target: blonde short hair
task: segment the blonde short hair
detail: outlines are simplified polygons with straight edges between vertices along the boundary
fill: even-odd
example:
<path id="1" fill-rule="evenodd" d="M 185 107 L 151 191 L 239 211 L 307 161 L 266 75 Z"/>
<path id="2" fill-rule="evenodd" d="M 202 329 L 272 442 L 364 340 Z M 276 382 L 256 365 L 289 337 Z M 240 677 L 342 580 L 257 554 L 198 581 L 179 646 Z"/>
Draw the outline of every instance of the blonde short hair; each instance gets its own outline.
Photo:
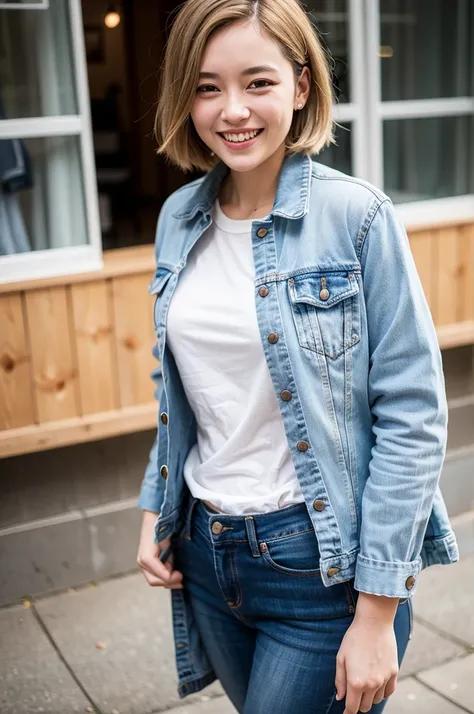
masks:
<path id="1" fill-rule="evenodd" d="M 217 160 L 197 134 L 190 115 L 199 79 L 201 60 L 207 40 L 214 31 L 233 22 L 256 21 L 262 29 L 280 45 L 283 53 L 293 66 L 297 77 L 301 74 L 304 66 L 308 66 L 312 80 L 308 99 L 302 111 L 296 111 L 286 141 L 287 153 L 303 152 L 309 154 L 316 154 L 333 141 L 332 94 L 331 78 L 326 53 L 309 18 L 298 0 L 187 0 L 175 18 L 166 48 L 159 98 L 155 120 L 155 132 L 159 146 L 158 152 L 185 171 L 196 169 L 208 172 Z"/>

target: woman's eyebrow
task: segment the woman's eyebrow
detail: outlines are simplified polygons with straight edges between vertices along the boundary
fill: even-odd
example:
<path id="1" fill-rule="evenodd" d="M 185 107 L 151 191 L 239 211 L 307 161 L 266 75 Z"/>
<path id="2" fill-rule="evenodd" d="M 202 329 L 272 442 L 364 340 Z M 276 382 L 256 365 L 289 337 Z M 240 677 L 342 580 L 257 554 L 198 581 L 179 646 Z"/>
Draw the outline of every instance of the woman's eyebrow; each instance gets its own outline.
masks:
<path id="1" fill-rule="evenodd" d="M 247 76 L 262 73 L 270 72 L 277 73 L 278 71 L 277 69 L 269 65 L 260 65 L 258 66 L 251 67 L 242 71 L 242 76 Z M 199 77 L 201 79 L 219 79 L 220 77 L 219 73 L 207 72 L 200 72 Z"/>

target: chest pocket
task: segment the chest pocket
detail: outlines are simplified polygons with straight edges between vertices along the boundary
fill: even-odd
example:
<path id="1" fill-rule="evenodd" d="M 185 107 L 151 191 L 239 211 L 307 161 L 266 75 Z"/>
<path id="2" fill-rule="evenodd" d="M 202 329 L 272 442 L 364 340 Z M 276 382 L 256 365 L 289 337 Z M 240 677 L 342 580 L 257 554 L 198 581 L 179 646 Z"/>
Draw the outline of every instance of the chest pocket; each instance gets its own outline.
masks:
<path id="1" fill-rule="evenodd" d="M 301 347 L 335 359 L 360 341 L 359 331 L 360 327 L 359 287 L 354 273 L 346 271 L 327 271 L 296 276 L 289 279 L 288 286 L 295 325 Z"/>
<path id="2" fill-rule="evenodd" d="M 170 278 L 173 274 L 172 270 L 162 267 L 158 267 L 152 280 L 148 287 L 148 292 L 152 295 L 156 296 L 153 313 L 154 319 L 154 326 L 155 332 L 159 332 L 160 325 L 163 321 L 160 318 L 160 309 L 162 302 L 161 298 L 162 298 L 165 288 Z"/>

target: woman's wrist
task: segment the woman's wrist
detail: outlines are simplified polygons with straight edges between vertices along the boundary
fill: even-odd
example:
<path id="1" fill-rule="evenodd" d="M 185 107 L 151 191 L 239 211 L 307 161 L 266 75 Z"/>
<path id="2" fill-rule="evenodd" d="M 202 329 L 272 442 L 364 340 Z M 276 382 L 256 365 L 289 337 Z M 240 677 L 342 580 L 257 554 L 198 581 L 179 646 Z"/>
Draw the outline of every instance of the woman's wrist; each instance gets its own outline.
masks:
<path id="1" fill-rule="evenodd" d="M 376 624 L 381 624 L 385 623 L 389 624 L 393 623 L 399 602 L 399 597 L 391 597 L 369 594 L 364 592 L 360 592 L 358 597 L 355 616 L 358 620 L 362 620 Z"/>

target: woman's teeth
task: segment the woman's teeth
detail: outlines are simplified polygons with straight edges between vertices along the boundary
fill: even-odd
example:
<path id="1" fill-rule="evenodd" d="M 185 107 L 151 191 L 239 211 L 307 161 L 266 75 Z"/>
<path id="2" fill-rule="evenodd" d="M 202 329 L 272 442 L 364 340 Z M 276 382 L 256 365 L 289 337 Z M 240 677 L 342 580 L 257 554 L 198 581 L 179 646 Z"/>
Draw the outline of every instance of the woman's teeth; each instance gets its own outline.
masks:
<path id="1" fill-rule="evenodd" d="M 236 134 L 234 133 L 230 134 L 226 133 L 223 133 L 224 138 L 228 141 L 237 143 L 247 141 L 253 138 L 258 134 L 260 130 L 249 132 Z"/>

